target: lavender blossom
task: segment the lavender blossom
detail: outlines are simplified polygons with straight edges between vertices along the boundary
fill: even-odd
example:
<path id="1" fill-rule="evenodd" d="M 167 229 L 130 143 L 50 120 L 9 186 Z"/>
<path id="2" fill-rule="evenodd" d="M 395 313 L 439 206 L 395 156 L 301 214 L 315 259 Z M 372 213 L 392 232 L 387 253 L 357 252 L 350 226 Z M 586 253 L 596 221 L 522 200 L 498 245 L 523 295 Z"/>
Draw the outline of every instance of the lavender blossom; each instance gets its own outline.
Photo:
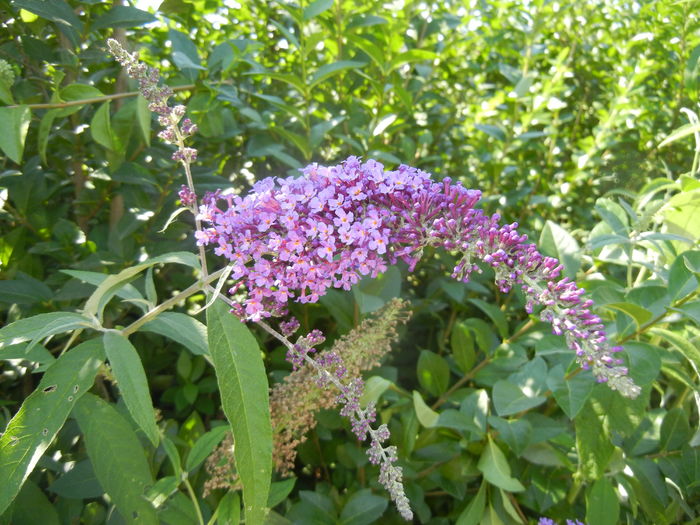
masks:
<path id="1" fill-rule="evenodd" d="M 601 319 L 591 311 L 592 300 L 581 299 L 584 291 L 567 278 L 560 277 L 563 266 L 554 258 L 544 256 L 517 231 L 517 223 L 501 225 L 499 214 L 488 216 L 474 207 L 482 194 L 448 178 L 435 183 L 426 172 L 404 165 L 395 170 L 385 170 L 382 164 L 372 160 L 363 163 L 355 156 L 338 165 L 329 167 L 312 164 L 303 169 L 301 177 L 269 178 L 257 182 L 248 196 L 210 196 L 200 208 L 199 217 L 208 227 L 196 232 L 198 246 L 213 245 L 216 254 L 225 257 L 233 263 L 232 278 L 239 280 L 235 292 L 246 291 L 246 299 L 236 313 L 252 321 L 284 313 L 290 298 L 302 303 L 316 302 L 331 287 L 349 289 L 364 275 L 376 276 L 401 258 L 413 270 L 426 246 L 442 248 L 461 256 L 451 276 L 466 282 L 473 271 L 481 271 L 475 261 L 480 261 L 494 268 L 497 286 L 503 293 L 518 285 L 527 297 L 526 309 L 530 314 L 536 305 L 543 306 L 539 317 L 552 324 L 554 334 L 563 335 L 581 367 L 592 370 L 597 379 L 633 399 L 640 392 L 615 354 L 622 348 L 609 345 Z"/>

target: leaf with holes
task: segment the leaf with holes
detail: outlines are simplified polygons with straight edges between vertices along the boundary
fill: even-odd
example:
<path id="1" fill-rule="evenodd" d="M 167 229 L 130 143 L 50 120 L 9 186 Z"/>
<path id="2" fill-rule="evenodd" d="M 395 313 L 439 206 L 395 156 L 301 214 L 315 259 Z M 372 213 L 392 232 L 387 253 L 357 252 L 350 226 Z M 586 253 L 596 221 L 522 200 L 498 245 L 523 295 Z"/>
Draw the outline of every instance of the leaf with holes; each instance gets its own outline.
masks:
<path id="1" fill-rule="evenodd" d="M 47 370 L 35 391 L 26 398 L 19 410 L 11 420 L 0 438 L 0 505 L 0 514 L 7 508 L 62 426 L 76 402 L 92 386 L 96 373 L 104 358 L 101 344 L 97 339 L 93 339 L 78 346 L 62 356 Z"/>

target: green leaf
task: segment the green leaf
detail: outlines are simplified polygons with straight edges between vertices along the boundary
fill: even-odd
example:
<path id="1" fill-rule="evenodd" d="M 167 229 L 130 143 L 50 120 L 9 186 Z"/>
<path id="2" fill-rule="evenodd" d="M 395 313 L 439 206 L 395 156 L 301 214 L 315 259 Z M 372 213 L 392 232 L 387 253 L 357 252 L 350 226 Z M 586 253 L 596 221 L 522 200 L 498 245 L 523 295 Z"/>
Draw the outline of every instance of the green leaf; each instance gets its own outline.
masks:
<path id="1" fill-rule="evenodd" d="M 157 480 L 155 484 L 147 490 L 145 497 L 156 508 L 160 508 L 178 489 L 178 487 L 182 481 L 178 476 L 166 476 Z"/>
<path id="2" fill-rule="evenodd" d="M 73 83 L 61 88 L 59 94 L 59 98 L 64 101 L 68 102 L 91 99 L 102 97 L 105 95 L 97 88 L 87 84 Z"/>
<path id="3" fill-rule="evenodd" d="M 698 287 L 698 279 L 686 264 L 686 260 L 700 262 L 700 251 L 686 251 L 675 259 L 671 265 L 668 276 L 668 292 L 671 300 L 679 300 L 696 291 Z"/>
<path id="4" fill-rule="evenodd" d="M 186 472 L 191 472 L 199 466 L 212 452 L 221 442 L 230 430 L 229 425 L 222 425 L 212 429 L 201 436 L 195 443 L 188 454 L 185 466 Z"/>
<path id="5" fill-rule="evenodd" d="M 517 386 L 506 380 L 499 380 L 494 385 L 492 393 L 494 406 L 499 416 L 506 416 L 515 414 L 533 408 L 547 401 L 545 396 L 528 396 Z"/>
<path id="6" fill-rule="evenodd" d="M 0 107 L 0 148 L 5 154 L 9 158 L 16 163 L 21 164 L 25 142 L 31 118 L 31 111 L 28 106 L 23 105 L 15 107 Z"/>
<path id="7" fill-rule="evenodd" d="M 301 93 L 306 93 L 306 86 L 303 80 L 296 76 L 291 74 L 278 73 L 273 71 L 268 71 L 252 71 L 244 73 L 247 75 L 260 75 L 269 79 L 282 81 L 295 88 Z"/>
<path id="8" fill-rule="evenodd" d="M 434 52 L 421 49 L 410 49 L 394 58 L 389 64 L 387 68 L 387 72 L 390 72 L 407 63 L 417 62 L 430 60 L 434 60 L 437 56 Z"/>
<path id="9" fill-rule="evenodd" d="M 611 482 L 608 478 L 601 478 L 593 484 L 586 494 L 586 522 L 591 524 L 602 525 L 617 525 L 619 517 L 620 504 L 616 493 Z"/>
<path id="10" fill-rule="evenodd" d="M 263 523 L 270 485 L 272 461 L 272 432 L 270 419 L 267 377 L 257 342 L 245 325 L 231 313 L 223 302 L 217 300 L 207 311 L 208 341 L 220 391 L 223 410 L 230 423 L 235 442 L 234 456 L 243 488 L 243 495 L 246 512 L 245 521 L 251 523 Z"/>
<path id="11" fill-rule="evenodd" d="M 529 446 L 533 432 L 532 426 L 527 420 L 521 419 L 506 420 L 502 418 L 494 416 L 489 416 L 488 421 L 499 433 L 499 437 L 509 448 L 512 452 L 519 456 Z"/>
<path id="12" fill-rule="evenodd" d="M 144 452 L 138 439 L 127 420 L 112 406 L 97 396 L 88 393 L 76 404 L 73 413 L 84 435 L 86 449 L 93 466 L 97 478 L 126 523 L 149 525 L 159 525 L 154 507 L 144 497 L 147 488 L 153 485 L 153 479 Z"/>
<path id="13" fill-rule="evenodd" d="M 42 338 L 57 334 L 74 330 L 80 328 L 87 328 L 94 327 L 93 322 L 87 317 L 80 314 L 68 312 L 52 312 L 18 320 L 0 329 L 0 352 L 5 347 L 27 341 L 33 341 L 34 344 Z M 33 345 L 32 343 L 27 350 L 30 350 Z"/>
<path id="14" fill-rule="evenodd" d="M 51 363 L 55 362 L 56 358 L 43 346 L 39 344 L 33 345 L 29 351 L 27 351 L 28 343 L 21 343 L 16 345 L 11 345 L 3 348 L 0 354 L 0 359 L 4 360 L 17 359 L 38 363 L 46 366 L 43 366 L 36 371 L 45 371 Z"/>
<path id="15" fill-rule="evenodd" d="M 370 376 L 365 382 L 364 388 L 360 400 L 361 406 L 366 406 L 369 402 L 376 403 L 379 398 L 393 383 L 384 377 L 378 376 Z"/>
<path id="16" fill-rule="evenodd" d="M 144 432 L 155 448 L 159 441 L 159 433 L 156 423 L 155 416 L 147 379 L 139 354 L 127 338 L 117 332 L 110 331 L 105 333 L 103 337 L 106 355 L 117 383 L 122 397 L 133 419 Z"/>
<path id="17" fill-rule="evenodd" d="M 576 438 L 576 447 L 578 454 L 578 472 L 587 480 L 596 480 L 602 478 L 614 450 L 608 430 L 603 425 L 599 417 L 592 408 L 589 401 L 584 410 L 579 413 L 575 420 Z"/>
<path id="18" fill-rule="evenodd" d="M 424 349 L 420 354 L 417 365 L 417 372 L 418 380 L 422 388 L 434 396 L 438 396 L 445 392 L 449 384 L 449 377 L 450 375 L 449 366 L 446 360 L 437 354 Z"/>
<path id="19" fill-rule="evenodd" d="M 684 125 L 670 133 L 658 146 L 660 148 L 693 134 L 700 133 L 700 123 L 691 123 Z"/>
<path id="20" fill-rule="evenodd" d="M 45 113 L 40 122 L 37 140 L 39 153 L 43 163 L 46 165 L 47 163 L 46 151 L 51 130 L 54 120 L 59 116 L 59 109 L 52 109 Z"/>
<path id="21" fill-rule="evenodd" d="M 697 367 L 700 367 L 700 350 L 696 345 L 692 343 L 685 337 L 675 332 L 655 327 L 650 330 L 651 334 L 661 337 L 665 341 L 673 346 L 690 361 Z"/>
<path id="22" fill-rule="evenodd" d="M 457 365 L 463 373 L 469 372 L 473 367 L 476 359 L 476 355 L 474 347 L 474 340 L 470 331 L 461 323 L 455 323 L 452 328 L 450 340 L 452 354 Z"/>
<path id="23" fill-rule="evenodd" d="M 451 428 L 460 431 L 473 432 L 480 435 L 482 429 L 479 428 L 473 420 L 469 418 L 466 414 L 460 411 L 452 409 L 447 409 L 439 413 L 439 418 L 433 426 Z"/>
<path id="24" fill-rule="evenodd" d="M 560 364 L 550 371 L 547 380 L 547 386 L 551 391 L 557 403 L 570 419 L 574 419 L 583 407 L 593 391 L 595 384 L 594 380 L 586 375 L 578 375 L 566 380 L 566 374 L 564 369 Z"/>
<path id="25" fill-rule="evenodd" d="M 308 21 L 331 8 L 333 5 L 333 0 L 315 0 L 303 10 L 303 20 Z"/>
<path id="26" fill-rule="evenodd" d="M 661 426 L 660 432 L 659 449 L 667 451 L 677 450 L 681 448 L 691 439 L 693 432 L 690 426 L 686 412 L 681 407 L 677 407 L 670 410 L 665 416 Z"/>
<path id="27" fill-rule="evenodd" d="M 37 524 L 46 525 L 59 525 L 61 522 L 57 511 L 42 490 L 34 483 L 29 479 L 23 487 L 16 499 L 12 515 L 12 525 L 33 525 Z"/>
<path id="28" fill-rule="evenodd" d="M 436 426 L 439 418 L 439 414 L 427 406 L 419 392 L 414 390 L 413 393 L 413 403 L 415 412 L 419 422 L 425 427 L 428 428 Z"/>
<path id="29" fill-rule="evenodd" d="M 666 511 L 669 501 L 667 486 L 656 463 L 650 459 L 646 458 L 630 458 L 627 462 L 633 473 L 628 479 L 634 488 L 635 494 L 646 514 L 651 518 L 651 522 L 657 524 L 672 523 Z"/>
<path id="30" fill-rule="evenodd" d="M 373 42 L 361 36 L 350 35 L 346 36 L 349 42 L 360 48 L 363 52 L 367 54 L 372 61 L 378 66 L 383 69 L 385 58 L 381 49 Z"/>
<path id="31" fill-rule="evenodd" d="M 219 502 L 218 509 L 217 507 L 218 513 L 217 525 L 235 525 L 240 523 L 240 515 L 241 511 L 240 504 L 240 496 L 238 491 L 234 492 L 229 490 L 222 498 Z"/>
<path id="32" fill-rule="evenodd" d="M 489 436 L 487 444 L 483 451 L 478 463 L 477 467 L 482 473 L 486 481 L 498 487 L 510 492 L 517 492 L 525 490 L 522 484 L 516 479 L 512 477 L 510 467 L 504 454 Z"/>
<path id="33" fill-rule="evenodd" d="M 79 280 L 97 287 L 105 281 L 110 275 L 104 273 L 80 270 L 61 270 L 61 273 L 63 273 Z M 140 300 L 144 300 L 141 294 L 135 287 L 130 284 L 126 284 L 117 291 L 115 295 L 127 301 L 133 301 L 136 303 Z"/>
<path id="34" fill-rule="evenodd" d="M 14 280 L 8 280 L 0 281 L 0 302 L 9 304 L 30 305 L 39 302 L 49 301 L 53 296 L 51 289 L 42 282 L 27 276 L 26 278 Z"/>
<path id="35" fill-rule="evenodd" d="M 107 101 L 101 105 L 95 113 L 90 124 L 90 129 L 93 140 L 109 150 L 113 151 L 117 149 L 115 136 L 112 130 L 109 107 L 111 102 Z"/>
<path id="36" fill-rule="evenodd" d="M 500 126 L 485 124 L 475 124 L 474 126 L 477 130 L 481 131 L 495 139 L 501 141 L 505 141 L 505 133 Z"/>
<path id="37" fill-rule="evenodd" d="M 116 5 L 107 12 L 99 17 L 92 23 L 92 31 L 108 28 L 130 28 L 139 26 L 156 21 L 156 17 L 150 13 L 134 7 L 128 6 Z"/>
<path id="38" fill-rule="evenodd" d="M 457 519 L 456 525 L 480 525 L 486 506 L 486 492 L 487 484 L 486 482 L 482 482 L 476 495 L 469 503 L 462 512 Z"/>
<path id="39" fill-rule="evenodd" d="M 329 64 L 325 64 L 318 69 L 309 82 L 308 87 L 311 89 L 320 83 L 333 76 L 347 69 L 358 69 L 366 65 L 364 62 L 346 60 L 342 60 Z"/>
<path id="40" fill-rule="evenodd" d="M 93 339 L 76 347 L 59 358 L 45 373 L 36 390 L 25 399 L 17 413 L 10 421 L 0 439 L 0 515 L 7 508 L 19 491 L 22 484 L 29 475 L 63 425 L 71 410 L 78 400 L 92 386 L 95 376 L 103 358 L 101 345 L 98 340 Z"/>
<path id="41" fill-rule="evenodd" d="M 128 268 L 115 275 L 110 275 L 100 283 L 96 290 L 88 299 L 85 305 L 84 310 L 85 314 L 101 317 L 105 306 L 118 292 L 141 272 L 147 268 L 160 263 L 166 264 L 171 263 L 187 265 L 198 270 L 199 265 L 197 256 L 192 253 L 184 252 L 172 252 L 149 259 L 147 262 Z"/>
<path id="42" fill-rule="evenodd" d="M 273 130 L 280 135 L 297 148 L 305 159 L 309 160 L 313 153 L 310 145 L 305 137 L 290 131 L 280 126 L 277 127 Z"/>
<path id="43" fill-rule="evenodd" d="M 136 102 L 136 117 L 139 129 L 140 130 L 146 146 L 150 146 L 151 140 L 151 119 L 152 115 L 148 107 L 148 102 L 142 95 L 138 95 Z"/>
<path id="44" fill-rule="evenodd" d="M 163 436 L 161 440 L 161 444 L 173 468 L 175 475 L 179 477 L 181 476 L 183 472 L 179 453 L 174 443 L 167 436 Z"/>
<path id="45" fill-rule="evenodd" d="M 402 279 L 400 270 L 395 266 L 390 266 L 386 271 L 375 278 L 365 277 L 352 288 L 353 295 L 362 314 L 376 311 L 386 304 L 390 300 L 400 296 Z"/>
<path id="46" fill-rule="evenodd" d="M 538 245 L 542 253 L 558 259 L 564 266 L 564 274 L 570 278 L 574 278 L 581 265 L 580 256 L 580 249 L 578 243 L 569 233 L 556 223 L 548 220 L 542 230 Z"/>
<path id="47" fill-rule="evenodd" d="M 79 35 L 83 30 L 83 25 L 71 6 L 64 0 L 14 0 L 13 5 L 18 8 L 24 9 L 41 17 L 56 23 L 59 28 L 70 40 L 73 45 L 77 46 L 79 42 Z"/>
<path id="48" fill-rule="evenodd" d="M 468 300 L 485 313 L 489 317 L 496 327 L 502 339 L 506 339 L 508 335 L 508 324 L 504 313 L 496 306 L 477 298 L 473 298 Z"/>
<path id="49" fill-rule="evenodd" d="M 139 330 L 156 333 L 169 338 L 183 345 L 195 355 L 209 356 L 209 349 L 207 343 L 207 328 L 204 324 L 190 316 L 182 313 L 174 312 L 165 312 L 141 326 Z"/>
<path id="50" fill-rule="evenodd" d="M 371 489 L 362 489 L 353 494 L 343 508 L 338 523 L 340 525 L 368 525 L 374 522 L 381 517 L 387 507 L 388 503 L 387 499 L 376 495 L 372 494 Z"/>
<path id="51" fill-rule="evenodd" d="M 92 465 L 88 458 L 75 464 L 72 468 L 62 475 L 48 487 L 50 491 L 64 498 L 81 499 L 96 498 L 101 497 L 104 491 L 95 475 Z"/>
<path id="52" fill-rule="evenodd" d="M 272 508 L 284 501 L 290 493 L 296 484 L 297 478 L 290 478 L 285 480 L 272 483 L 268 501 L 268 507 Z"/>
<path id="53" fill-rule="evenodd" d="M 610 303 L 603 305 L 606 308 L 622 311 L 633 319 L 638 328 L 639 328 L 648 322 L 653 316 L 652 312 L 634 303 L 622 302 L 618 302 L 616 303 Z"/>

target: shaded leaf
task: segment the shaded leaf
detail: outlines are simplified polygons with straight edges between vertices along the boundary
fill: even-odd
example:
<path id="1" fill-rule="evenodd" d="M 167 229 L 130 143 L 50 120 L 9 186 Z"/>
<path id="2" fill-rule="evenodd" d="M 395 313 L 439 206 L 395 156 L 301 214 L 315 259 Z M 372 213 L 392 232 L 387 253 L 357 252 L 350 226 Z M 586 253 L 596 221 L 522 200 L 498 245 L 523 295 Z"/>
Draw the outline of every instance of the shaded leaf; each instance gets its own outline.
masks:
<path id="1" fill-rule="evenodd" d="M 340 515 L 339 525 L 368 525 L 375 522 L 386 510 L 388 503 L 387 499 L 373 494 L 370 489 L 362 489 L 353 494 L 343 508 Z"/>
<path id="2" fill-rule="evenodd" d="M 190 472 L 197 468 L 212 452 L 221 442 L 230 430 L 229 425 L 222 425 L 214 428 L 198 438 L 188 454 L 185 466 L 185 470 Z"/>
<path id="3" fill-rule="evenodd" d="M 618 523 L 620 508 L 620 503 L 610 480 L 606 478 L 601 478 L 594 483 L 586 495 L 586 519 L 587 523 L 605 525 L 614 525 Z"/>
<path id="4" fill-rule="evenodd" d="M 5 154 L 9 158 L 17 164 L 21 164 L 27 134 L 31 117 L 31 111 L 28 106 L 18 106 L 16 107 L 0 107 L 0 148 Z"/>
<path id="5" fill-rule="evenodd" d="M 114 407 L 96 396 L 88 392 L 75 407 L 73 413 L 84 435 L 85 445 L 97 478 L 126 522 L 150 525 L 158 525 L 158 520 L 155 510 L 151 504 L 144 496 L 147 488 L 153 484 L 153 479 L 143 450 L 138 439 L 126 419 L 118 413 Z"/>
<path id="6" fill-rule="evenodd" d="M 139 26 L 156 21 L 156 17 L 149 12 L 130 6 L 116 5 L 107 12 L 96 19 L 92 25 L 92 30 L 97 30 L 110 27 L 115 28 L 119 27 L 128 28 Z"/>
<path id="7" fill-rule="evenodd" d="M 333 0 L 315 0 L 303 10 L 303 19 L 307 21 L 315 17 L 329 9 L 333 6 Z"/>
<path id="8" fill-rule="evenodd" d="M 141 326 L 138 330 L 156 333 L 174 340 L 189 349 L 193 354 L 207 356 L 209 355 L 209 350 L 207 342 L 207 328 L 204 324 L 190 316 L 179 312 L 163 312 L 154 319 Z"/>
<path id="9" fill-rule="evenodd" d="M 525 490 L 522 484 L 516 479 L 512 477 L 510 467 L 503 453 L 489 436 L 487 444 L 479 460 L 477 467 L 483 474 L 485 480 L 498 487 L 510 492 L 517 492 Z"/>
<path id="10" fill-rule="evenodd" d="M 419 422 L 425 427 L 428 428 L 435 426 L 439 418 L 439 414 L 427 406 L 419 392 L 414 390 L 413 393 L 413 403 L 415 412 Z"/>

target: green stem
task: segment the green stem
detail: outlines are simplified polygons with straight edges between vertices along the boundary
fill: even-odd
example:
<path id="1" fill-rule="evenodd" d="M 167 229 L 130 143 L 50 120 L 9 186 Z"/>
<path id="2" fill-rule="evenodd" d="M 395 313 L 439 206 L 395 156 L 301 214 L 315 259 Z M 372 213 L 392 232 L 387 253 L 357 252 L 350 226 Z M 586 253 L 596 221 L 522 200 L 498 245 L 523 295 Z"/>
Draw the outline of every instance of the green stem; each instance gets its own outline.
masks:
<path id="1" fill-rule="evenodd" d="M 178 303 L 197 292 L 204 290 L 207 285 L 220 277 L 224 270 L 223 268 L 208 276 L 202 280 L 194 283 L 189 287 L 176 295 L 150 310 L 140 318 L 121 330 L 122 335 L 127 336 L 137 331 L 142 325 L 156 317 L 161 313 L 169 309 Z"/>
<path id="2" fill-rule="evenodd" d="M 445 402 L 446 402 L 450 395 L 463 386 L 467 382 L 473 378 L 481 369 L 491 362 L 491 359 L 488 357 L 482 361 L 468 373 L 463 376 L 432 405 L 431 409 L 435 410 L 439 407 Z"/>
<path id="3" fill-rule="evenodd" d="M 205 524 L 198 500 L 188 479 L 186 477 L 183 481 L 185 485 L 187 491 L 193 503 L 194 508 L 196 513 L 199 525 L 205 525 Z"/>
<path id="4" fill-rule="evenodd" d="M 687 296 L 683 299 L 678 301 L 670 307 L 665 308 L 664 312 L 662 313 L 634 332 L 620 340 L 618 344 L 623 344 L 631 339 L 635 338 L 648 330 L 671 313 L 671 308 L 676 308 L 693 299 L 698 295 L 698 292 L 694 292 Z"/>
<path id="5" fill-rule="evenodd" d="M 134 97 L 140 94 L 139 90 L 131 92 L 120 93 L 90 98 L 69 101 L 57 103 L 44 103 L 21 105 L 30 109 L 58 109 L 89 104 L 99 103 L 112 100 Z M 172 88 L 174 91 L 183 91 L 195 89 L 195 84 L 188 84 L 186 85 L 179 86 Z M 9 108 L 16 108 L 21 106 L 19 105 L 13 105 L 5 107 Z"/>

